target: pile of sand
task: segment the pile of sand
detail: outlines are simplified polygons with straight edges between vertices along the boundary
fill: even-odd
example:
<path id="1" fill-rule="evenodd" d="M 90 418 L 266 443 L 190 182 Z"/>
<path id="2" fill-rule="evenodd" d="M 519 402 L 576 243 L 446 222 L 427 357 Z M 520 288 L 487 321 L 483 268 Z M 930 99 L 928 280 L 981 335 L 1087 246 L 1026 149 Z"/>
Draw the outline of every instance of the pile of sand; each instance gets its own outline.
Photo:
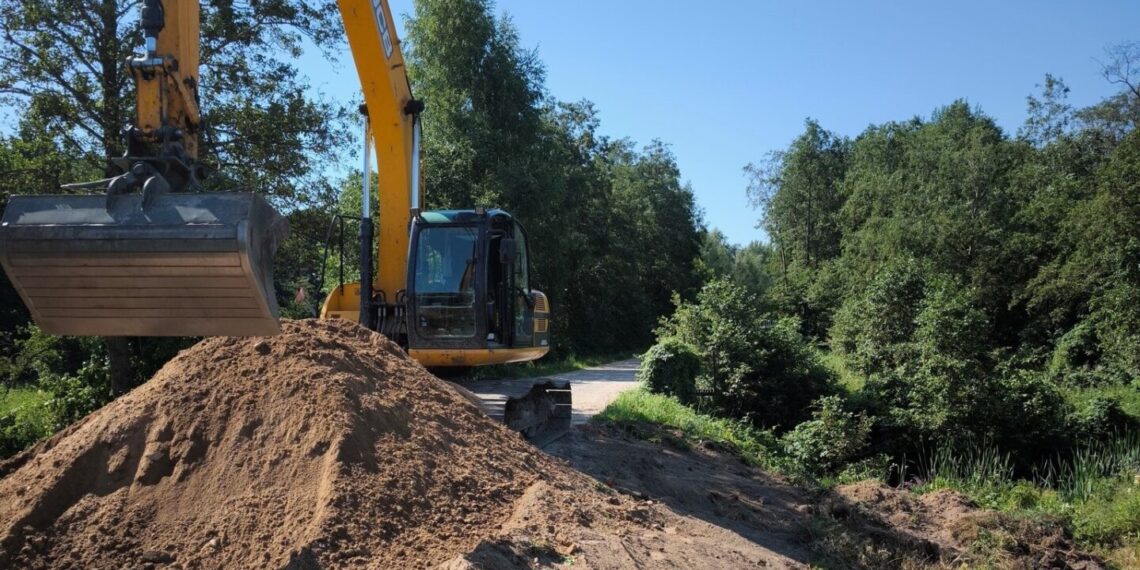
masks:
<path id="1" fill-rule="evenodd" d="M 310 320 L 284 323 L 282 335 L 271 338 L 209 338 L 175 357 L 151 381 L 0 467 L 0 567 L 102 568 L 149 567 L 216 568 L 431 567 L 475 550 L 516 515 L 517 502 L 534 489 L 590 485 L 483 413 L 381 336 L 348 322 Z M 573 517 L 573 506 L 564 503 L 551 517 Z"/>

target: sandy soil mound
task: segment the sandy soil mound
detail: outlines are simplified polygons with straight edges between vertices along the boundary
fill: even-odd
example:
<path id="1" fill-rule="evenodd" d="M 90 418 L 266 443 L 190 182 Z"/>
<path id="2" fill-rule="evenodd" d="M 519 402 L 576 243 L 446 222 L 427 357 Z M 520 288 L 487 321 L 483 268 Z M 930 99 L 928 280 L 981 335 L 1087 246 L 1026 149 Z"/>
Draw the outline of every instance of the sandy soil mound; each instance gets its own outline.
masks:
<path id="1" fill-rule="evenodd" d="M 826 509 L 874 539 L 878 546 L 908 553 L 913 557 L 955 566 L 976 564 L 1008 568 L 1053 568 L 1098 569 L 1106 567 L 1101 560 L 1090 554 L 1078 550 L 1059 522 L 1045 518 L 1032 520 L 1018 519 L 980 508 L 960 493 L 944 490 L 918 495 L 871 481 L 839 486 L 825 504 Z"/>
<path id="2" fill-rule="evenodd" d="M 514 503 L 543 478 L 573 478 L 562 466 L 486 416 L 382 337 L 348 323 L 311 320 L 285 323 L 281 336 L 257 339 L 211 338 L 180 354 L 146 384 L 0 467 L 0 567 L 102 568 L 149 567 L 219 568 L 424 567 L 442 563 L 473 550 L 514 514 Z"/>

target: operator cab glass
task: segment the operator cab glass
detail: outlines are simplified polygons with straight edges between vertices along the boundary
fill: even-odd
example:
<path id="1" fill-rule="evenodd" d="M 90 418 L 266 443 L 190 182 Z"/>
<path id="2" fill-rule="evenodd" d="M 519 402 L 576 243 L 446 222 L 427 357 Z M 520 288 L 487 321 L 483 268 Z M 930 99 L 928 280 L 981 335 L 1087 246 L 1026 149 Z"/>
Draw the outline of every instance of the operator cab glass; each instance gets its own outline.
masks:
<path id="1" fill-rule="evenodd" d="M 433 227 L 427 226 L 420 231 L 417 247 L 414 279 L 415 303 L 417 311 L 415 324 L 419 337 L 435 339 L 457 339 L 474 337 L 476 330 L 476 265 L 478 234 L 476 227 L 450 226 Z"/>
<path id="2" fill-rule="evenodd" d="M 413 272 L 409 276 L 409 344 L 415 348 L 464 349 L 502 349 L 535 346 L 535 293 L 530 289 L 527 239 L 523 228 L 507 213 L 497 209 L 484 212 L 457 210 L 425 212 L 413 222 L 411 251 Z"/>

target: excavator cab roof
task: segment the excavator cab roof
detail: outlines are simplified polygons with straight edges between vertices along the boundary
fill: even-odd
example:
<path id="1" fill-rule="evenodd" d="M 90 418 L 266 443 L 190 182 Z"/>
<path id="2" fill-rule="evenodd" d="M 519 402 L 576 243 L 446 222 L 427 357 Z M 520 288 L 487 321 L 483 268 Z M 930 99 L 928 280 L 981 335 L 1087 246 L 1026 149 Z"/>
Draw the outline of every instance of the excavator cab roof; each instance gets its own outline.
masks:
<path id="1" fill-rule="evenodd" d="M 441 224 L 462 223 L 474 221 L 485 218 L 500 217 L 512 218 L 509 213 L 500 209 L 489 209 L 480 214 L 480 211 L 468 209 L 462 210 L 437 210 L 422 212 L 419 217 L 420 223 L 437 224 Z"/>

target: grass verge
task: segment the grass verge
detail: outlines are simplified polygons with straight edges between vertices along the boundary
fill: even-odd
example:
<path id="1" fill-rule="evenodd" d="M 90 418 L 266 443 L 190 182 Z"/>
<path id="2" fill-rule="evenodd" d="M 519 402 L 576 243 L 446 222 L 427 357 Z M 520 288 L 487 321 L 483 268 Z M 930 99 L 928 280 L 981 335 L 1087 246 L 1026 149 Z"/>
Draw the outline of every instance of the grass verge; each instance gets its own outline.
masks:
<path id="1" fill-rule="evenodd" d="M 654 394 L 642 389 L 635 389 L 624 392 L 592 420 L 628 429 L 647 424 L 655 424 L 678 431 L 678 437 L 686 443 L 708 442 L 737 454 L 750 465 L 768 468 L 772 466 L 773 450 L 777 449 L 777 442 L 771 432 L 758 430 L 735 421 L 711 416 L 700 413 L 669 396 Z"/>
<path id="2" fill-rule="evenodd" d="M 0 388 L 0 459 L 13 455 L 38 441 L 51 435 L 56 427 L 55 417 L 47 405 L 52 396 L 48 393 L 34 388 L 20 387 Z"/>

